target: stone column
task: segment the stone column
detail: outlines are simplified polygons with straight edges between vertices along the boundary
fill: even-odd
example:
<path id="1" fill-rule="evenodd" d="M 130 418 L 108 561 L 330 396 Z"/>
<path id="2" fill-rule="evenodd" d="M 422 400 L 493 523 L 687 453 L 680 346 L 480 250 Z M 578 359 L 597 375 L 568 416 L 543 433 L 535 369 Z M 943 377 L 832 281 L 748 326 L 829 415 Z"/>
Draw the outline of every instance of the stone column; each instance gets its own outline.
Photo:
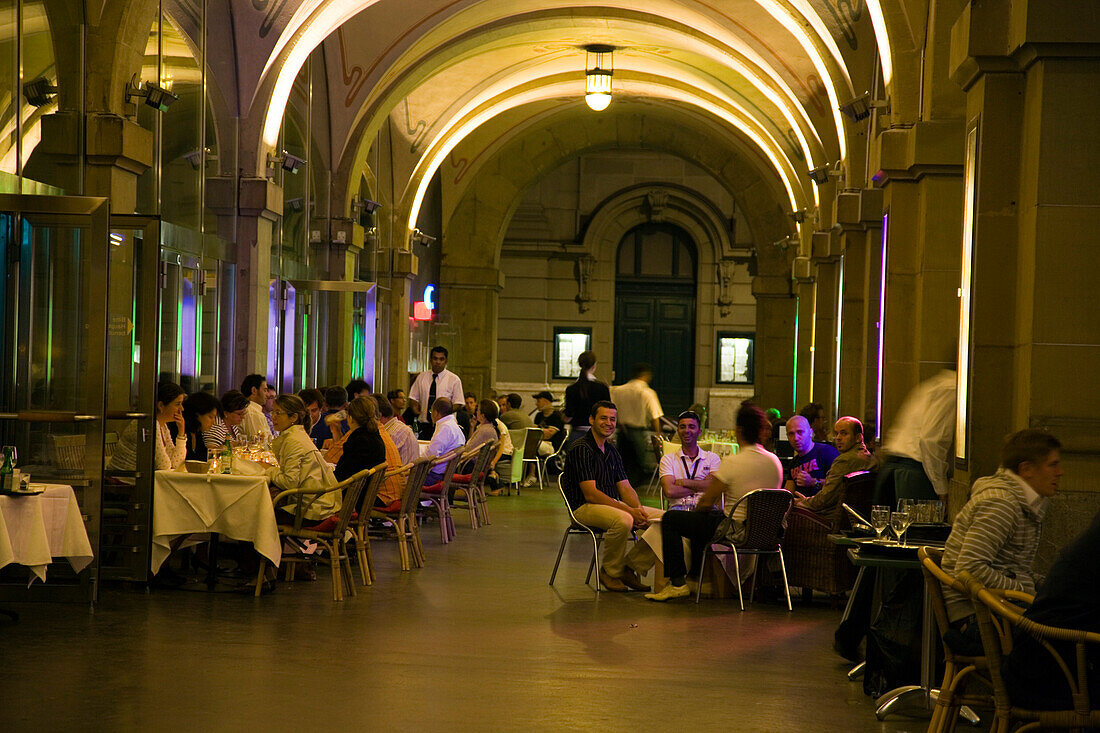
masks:
<path id="1" fill-rule="evenodd" d="M 811 401 L 813 375 L 816 368 L 815 361 L 814 340 L 817 316 L 817 279 L 810 259 L 806 257 L 797 257 L 793 264 L 793 289 L 797 303 L 796 308 L 796 361 L 794 365 L 795 377 L 795 391 L 791 410 L 797 410 L 803 405 Z"/>
<path id="2" fill-rule="evenodd" d="M 754 371 L 756 394 L 759 406 L 763 409 L 775 407 L 783 414 L 790 414 L 794 409 L 794 349 L 795 345 L 797 300 L 792 293 L 789 273 L 784 276 L 757 275 L 752 282 L 753 294 L 756 299 L 756 331 Z"/>
<path id="3" fill-rule="evenodd" d="M 451 323 L 462 324 L 454 352 L 449 357 L 449 368 L 462 379 L 464 389 L 482 395 L 496 382 L 498 297 L 504 286 L 504 274 L 494 267 L 455 266 L 449 265 L 442 269 L 438 305 L 438 309 L 450 315 Z"/>
<path id="4" fill-rule="evenodd" d="M 812 240 L 812 260 L 816 273 L 815 295 L 814 360 L 812 400 L 823 405 L 830 419 L 834 420 L 840 415 L 835 415 L 837 367 L 837 330 L 839 279 L 841 273 L 840 260 L 841 250 L 839 232 L 831 230 L 814 233 Z"/>
<path id="5" fill-rule="evenodd" d="M 1100 183 L 1093 169 L 1100 155 L 1100 61 L 1094 41 L 1100 37 L 1100 21 L 1089 4 L 1066 2 L 1024 2 L 1011 13 L 975 3 L 966 7 L 952 32 L 953 76 L 967 92 L 966 126 L 977 126 L 976 190 L 971 299 L 971 338 L 965 461 L 958 464 L 953 492 L 995 467 L 1000 437 L 1026 427 L 1046 427 L 1063 441 L 1062 464 L 1066 472 L 1046 517 L 1038 566 L 1046 567 L 1058 547 L 1079 532 L 1100 506 L 1100 493 L 1092 479 L 1100 469 L 1100 385 L 1093 377 L 1100 369 L 1100 290 L 1096 286 L 1095 223 Z"/>
<path id="6" fill-rule="evenodd" d="M 411 252 L 399 249 L 383 250 L 382 260 L 390 259 L 390 272 L 385 278 L 388 289 L 380 295 L 380 300 L 389 306 L 390 319 L 388 353 L 388 363 L 383 366 L 383 372 L 388 389 L 400 388 L 408 389 L 408 368 L 410 353 L 410 326 L 412 294 L 411 285 L 418 272 L 418 258 Z"/>
<path id="7" fill-rule="evenodd" d="M 271 252 L 276 230 L 283 206 L 282 188 L 267 178 L 239 178 L 239 195 L 234 197 L 234 178 L 210 178 L 207 183 L 208 206 L 219 216 L 219 233 L 235 230 L 234 258 L 236 265 L 234 289 L 235 311 L 229 323 L 233 333 L 222 343 L 220 357 L 224 363 L 232 364 L 232 372 L 228 384 L 239 384 L 248 373 L 266 374 L 268 341 L 271 267 Z"/>
<path id="8" fill-rule="evenodd" d="M 881 224 L 864 221 L 860 213 L 862 204 L 857 205 L 854 212 L 848 211 L 850 200 L 838 205 L 839 243 L 844 256 L 843 292 L 841 335 L 839 414 L 861 417 L 865 424 L 865 435 L 869 440 L 874 436 L 877 423 L 877 404 L 879 298 L 881 274 Z"/>

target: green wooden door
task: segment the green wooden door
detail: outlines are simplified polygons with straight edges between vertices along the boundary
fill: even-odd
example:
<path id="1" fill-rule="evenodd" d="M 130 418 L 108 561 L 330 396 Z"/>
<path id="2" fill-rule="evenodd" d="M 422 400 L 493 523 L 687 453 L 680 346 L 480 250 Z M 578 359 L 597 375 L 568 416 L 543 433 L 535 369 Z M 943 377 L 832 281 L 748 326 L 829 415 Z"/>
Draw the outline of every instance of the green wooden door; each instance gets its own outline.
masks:
<path id="1" fill-rule="evenodd" d="M 653 387 L 658 394 L 665 414 L 673 416 L 686 409 L 693 402 L 695 297 L 693 285 L 672 285 L 665 283 L 658 286 L 619 282 L 616 293 L 614 366 L 616 384 L 622 384 L 630 378 L 635 364 L 642 362 L 649 363 L 654 369 Z"/>

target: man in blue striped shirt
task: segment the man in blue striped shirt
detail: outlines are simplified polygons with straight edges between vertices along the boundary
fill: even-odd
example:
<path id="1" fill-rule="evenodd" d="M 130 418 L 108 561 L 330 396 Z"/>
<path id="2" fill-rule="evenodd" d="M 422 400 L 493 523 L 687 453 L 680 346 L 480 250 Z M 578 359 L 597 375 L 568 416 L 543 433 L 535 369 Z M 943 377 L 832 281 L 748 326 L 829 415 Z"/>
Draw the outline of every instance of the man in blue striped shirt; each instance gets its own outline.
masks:
<path id="1" fill-rule="evenodd" d="M 604 530 L 599 577 L 605 588 L 613 591 L 650 590 L 638 577 L 654 564 L 652 551 L 645 542 L 636 542 L 628 553 L 627 544 L 632 530 L 647 527 L 650 519 L 662 515 L 660 510 L 642 506 L 636 492 L 629 482 L 619 452 L 607 439 L 616 432 L 617 408 L 610 401 L 599 401 L 593 405 L 590 418 L 591 430 L 569 448 L 562 480 L 562 488 L 577 520 L 592 527 Z"/>

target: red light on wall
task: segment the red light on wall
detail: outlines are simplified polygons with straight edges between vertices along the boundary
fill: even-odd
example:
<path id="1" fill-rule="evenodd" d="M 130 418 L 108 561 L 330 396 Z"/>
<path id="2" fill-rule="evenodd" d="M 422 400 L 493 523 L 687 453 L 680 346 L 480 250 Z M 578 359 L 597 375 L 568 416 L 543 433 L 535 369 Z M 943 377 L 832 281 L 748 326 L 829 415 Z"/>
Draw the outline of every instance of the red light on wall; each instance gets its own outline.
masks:
<path id="1" fill-rule="evenodd" d="M 434 311 L 423 301 L 413 303 L 413 319 L 420 321 L 428 321 L 432 320 Z"/>

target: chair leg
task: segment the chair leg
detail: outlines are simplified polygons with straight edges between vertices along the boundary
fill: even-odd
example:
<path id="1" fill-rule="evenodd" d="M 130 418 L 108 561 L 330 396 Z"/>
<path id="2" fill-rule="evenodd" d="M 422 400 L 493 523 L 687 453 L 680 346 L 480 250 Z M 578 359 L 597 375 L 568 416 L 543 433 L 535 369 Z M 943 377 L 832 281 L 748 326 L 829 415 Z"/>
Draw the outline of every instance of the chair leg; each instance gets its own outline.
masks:
<path id="1" fill-rule="evenodd" d="M 702 581 L 705 570 L 707 556 L 709 549 L 709 543 L 704 546 L 701 565 L 697 580 L 696 601 L 697 605 L 700 602 Z"/>
<path id="2" fill-rule="evenodd" d="M 735 563 L 735 584 L 737 584 L 740 607 L 741 611 L 744 612 L 743 592 L 740 580 L 739 558 L 735 548 L 733 548 L 733 555 Z"/>
<path id="3" fill-rule="evenodd" d="M 415 567 L 420 568 L 424 567 L 425 563 L 423 548 L 418 524 L 413 517 L 410 526 L 410 537 L 412 556 Z"/>
<path id="4" fill-rule="evenodd" d="M 782 551 L 780 547 L 779 555 L 781 566 L 781 571 L 783 580 L 783 584 L 786 596 L 788 611 L 793 613 L 793 607 L 791 601 L 789 585 L 785 569 L 785 563 Z"/>
<path id="5" fill-rule="evenodd" d="M 355 541 L 357 556 L 360 568 L 360 573 L 363 585 L 368 586 L 372 584 L 373 580 L 373 570 L 369 553 L 369 541 L 367 538 L 367 532 L 363 524 L 357 524 L 355 534 Z"/>
<path id="6" fill-rule="evenodd" d="M 595 583 L 597 595 L 598 597 L 602 589 L 599 577 L 599 570 L 601 567 L 599 549 L 600 539 L 592 532 L 592 537 L 594 545 L 593 568 L 596 572 L 596 583 Z M 586 578 L 586 585 L 588 582 Z"/>
<path id="7" fill-rule="evenodd" d="M 538 478 L 540 491 L 542 490 L 545 483 L 545 480 L 543 468 L 543 463 L 536 458 L 536 470 Z"/>
<path id="8" fill-rule="evenodd" d="M 328 552 L 332 578 L 333 594 L 333 600 L 338 602 L 343 600 L 342 585 L 343 583 L 342 574 L 338 552 L 335 546 L 323 540 L 318 540 L 319 543 L 323 545 Z"/>
<path id="9" fill-rule="evenodd" d="M 482 515 L 481 521 L 483 525 L 488 525 L 492 523 L 489 517 L 487 498 L 483 483 L 478 488 L 478 495 L 479 505 L 481 509 Z"/>
<path id="10" fill-rule="evenodd" d="M 566 543 L 569 536 L 568 528 L 563 535 L 563 536 L 550 578 L 548 585 L 553 586 Z"/>
<path id="11" fill-rule="evenodd" d="M 256 582 L 255 597 L 260 597 L 262 592 L 262 587 L 267 561 L 263 556 L 261 556 L 259 566 Z"/>
<path id="12" fill-rule="evenodd" d="M 340 552 L 342 571 L 342 579 L 344 583 L 344 591 L 345 595 L 349 594 L 354 598 L 357 594 L 357 590 L 355 586 L 353 573 L 350 561 L 350 554 L 345 543 L 341 540 L 337 540 Z"/>
<path id="13" fill-rule="evenodd" d="M 400 513 L 394 522 L 397 533 L 398 548 L 402 571 L 410 571 L 410 562 L 406 531 L 406 516 Z"/>

